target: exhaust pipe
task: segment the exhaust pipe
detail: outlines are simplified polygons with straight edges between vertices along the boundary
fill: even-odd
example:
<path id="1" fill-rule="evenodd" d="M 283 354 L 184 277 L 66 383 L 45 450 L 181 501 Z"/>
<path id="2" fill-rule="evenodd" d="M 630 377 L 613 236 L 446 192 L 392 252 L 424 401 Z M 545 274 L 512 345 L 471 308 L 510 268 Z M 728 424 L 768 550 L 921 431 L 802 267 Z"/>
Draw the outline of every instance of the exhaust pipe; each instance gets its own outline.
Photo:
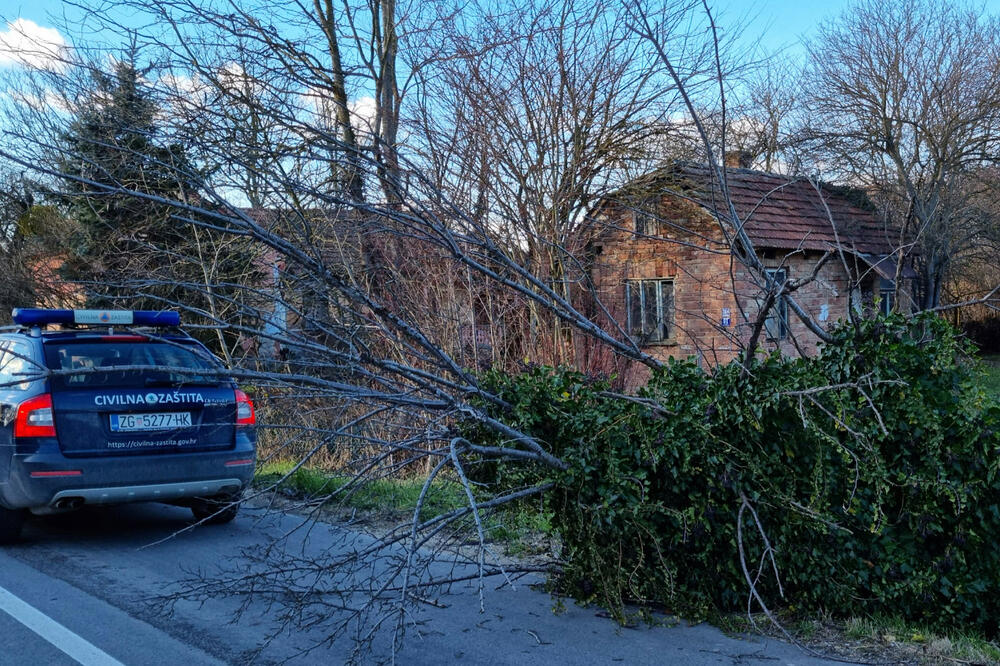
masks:
<path id="1" fill-rule="evenodd" d="M 78 508 L 83 505 L 84 501 L 83 497 L 65 497 L 60 499 L 54 504 L 54 508 L 60 510 L 70 510 Z"/>

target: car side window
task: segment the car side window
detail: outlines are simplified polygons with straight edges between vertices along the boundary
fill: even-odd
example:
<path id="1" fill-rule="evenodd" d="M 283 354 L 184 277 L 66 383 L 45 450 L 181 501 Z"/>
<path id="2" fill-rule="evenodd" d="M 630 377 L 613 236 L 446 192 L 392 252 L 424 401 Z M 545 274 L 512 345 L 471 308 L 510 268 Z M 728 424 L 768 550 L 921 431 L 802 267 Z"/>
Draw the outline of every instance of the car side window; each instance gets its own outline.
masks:
<path id="1" fill-rule="evenodd" d="M 23 391 L 29 387 L 31 381 L 22 381 L 27 377 L 31 377 L 39 374 L 39 367 L 30 360 L 30 348 L 26 344 L 10 340 L 2 340 L 0 346 L 0 390 L 14 390 Z"/>

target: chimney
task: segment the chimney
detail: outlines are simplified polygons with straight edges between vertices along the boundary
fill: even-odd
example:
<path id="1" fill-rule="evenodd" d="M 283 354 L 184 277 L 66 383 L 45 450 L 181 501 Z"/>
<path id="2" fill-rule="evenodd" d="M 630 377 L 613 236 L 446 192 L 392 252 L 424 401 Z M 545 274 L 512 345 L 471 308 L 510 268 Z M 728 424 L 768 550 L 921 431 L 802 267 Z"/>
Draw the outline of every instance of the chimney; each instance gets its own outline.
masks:
<path id="1" fill-rule="evenodd" d="M 747 169 L 751 168 L 755 155 L 751 152 L 744 150 L 731 150 L 724 153 L 724 163 L 727 168 L 738 168 Z"/>

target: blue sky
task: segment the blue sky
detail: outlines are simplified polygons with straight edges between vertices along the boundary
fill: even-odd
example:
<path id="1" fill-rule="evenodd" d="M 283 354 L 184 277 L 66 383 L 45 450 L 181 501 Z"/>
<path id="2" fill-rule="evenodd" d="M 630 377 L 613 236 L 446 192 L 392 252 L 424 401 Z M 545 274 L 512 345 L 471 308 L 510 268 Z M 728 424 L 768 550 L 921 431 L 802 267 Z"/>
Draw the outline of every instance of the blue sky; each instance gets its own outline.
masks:
<path id="1" fill-rule="evenodd" d="M 785 48 L 793 54 L 801 53 L 801 38 L 809 37 L 820 23 L 836 17 L 851 4 L 848 0 L 825 0 L 821 3 L 814 0 L 761 0 L 757 2 L 742 1 L 710 3 L 714 10 L 720 12 L 722 26 L 739 23 L 741 18 L 749 21 L 749 28 L 743 31 L 742 41 L 749 47 L 758 38 L 766 51 L 772 53 Z"/>
<path id="2" fill-rule="evenodd" d="M 801 39 L 810 37 L 821 22 L 837 17 L 853 0 L 710 0 L 710 4 L 719 18 L 719 24 L 724 30 L 727 26 L 744 25 L 740 30 L 740 44 L 746 48 L 751 48 L 759 41 L 765 51 L 772 53 L 784 48 L 791 58 L 802 54 Z M 6 28 L 5 22 L 19 17 L 28 19 L 43 27 L 53 26 L 60 22 L 50 16 L 63 16 L 71 20 L 80 13 L 78 9 L 59 0 L 0 0 L 0 32 Z M 1000 0 L 979 0 L 988 11 L 1000 14 Z"/>
<path id="3" fill-rule="evenodd" d="M 759 39 L 766 52 L 773 53 L 783 50 L 793 57 L 804 54 L 802 39 L 811 37 L 821 23 L 836 18 L 853 4 L 852 0 L 709 0 L 710 6 L 723 17 L 720 22 L 723 26 L 737 24 L 743 19 L 750 23 L 742 32 L 741 39 L 745 47 L 750 47 Z M 983 6 L 989 13 L 1000 14 L 1000 0 L 973 0 L 977 6 Z M 946 3 L 951 0 L 938 0 Z"/>
<path id="4" fill-rule="evenodd" d="M 745 46 L 751 46 L 757 38 L 762 37 L 762 45 L 770 52 L 787 46 L 793 54 L 799 51 L 798 42 L 801 37 L 810 35 L 820 22 L 835 17 L 850 4 L 849 0 L 746 0 L 716 1 L 710 3 L 714 10 L 720 14 L 720 22 L 723 28 L 743 18 L 752 19 L 749 29 L 743 29 L 741 39 Z M 65 14 L 71 18 L 78 13 L 77 9 L 58 0 L 0 0 L 0 17 L 7 21 L 19 17 L 29 19 L 42 26 L 51 26 L 56 23 L 48 16 Z M 994 11 L 1000 10 L 1000 0 L 991 0 L 986 4 Z"/>

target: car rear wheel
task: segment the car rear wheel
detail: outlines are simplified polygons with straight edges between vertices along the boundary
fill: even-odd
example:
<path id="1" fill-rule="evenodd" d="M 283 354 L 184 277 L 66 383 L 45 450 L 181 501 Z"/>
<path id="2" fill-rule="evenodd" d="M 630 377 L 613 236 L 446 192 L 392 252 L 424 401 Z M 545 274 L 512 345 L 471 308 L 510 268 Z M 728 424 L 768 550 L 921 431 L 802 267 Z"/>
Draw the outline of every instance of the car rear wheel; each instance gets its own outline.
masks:
<path id="1" fill-rule="evenodd" d="M 6 544 L 14 542 L 19 538 L 24 521 L 26 517 L 26 511 L 22 509 L 10 509 L 0 506 L 0 544 Z"/>
<path id="2" fill-rule="evenodd" d="M 199 522 L 216 525 L 231 522 L 236 516 L 239 510 L 239 496 L 226 495 L 212 498 L 198 498 L 193 501 L 190 506 L 194 518 Z"/>

